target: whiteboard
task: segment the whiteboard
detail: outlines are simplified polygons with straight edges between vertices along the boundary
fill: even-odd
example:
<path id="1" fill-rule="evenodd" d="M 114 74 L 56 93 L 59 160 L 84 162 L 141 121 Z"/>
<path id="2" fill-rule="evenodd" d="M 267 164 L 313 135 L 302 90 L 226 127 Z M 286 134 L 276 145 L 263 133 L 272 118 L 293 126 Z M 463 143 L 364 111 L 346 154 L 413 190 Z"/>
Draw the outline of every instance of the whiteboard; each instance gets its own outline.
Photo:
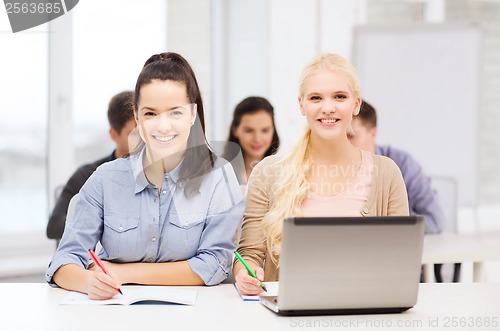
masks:
<path id="1" fill-rule="evenodd" d="M 353 63 L 357 68 L 360 79 L 362 97 L 374 106 L 378 115 L 378 129 L 377 144 L 388 145 L 407 151 L 420 162 L 426 175 L 440 175 L 454 177 L 458 184 L 458 201 L 461 206 L 472 206 L 477 204 L 479 172 L 479 137 L 481 54 L 481 30 L 476 24 L 435 24 L 399 26 L 365 26 L 354 28 Z"/>

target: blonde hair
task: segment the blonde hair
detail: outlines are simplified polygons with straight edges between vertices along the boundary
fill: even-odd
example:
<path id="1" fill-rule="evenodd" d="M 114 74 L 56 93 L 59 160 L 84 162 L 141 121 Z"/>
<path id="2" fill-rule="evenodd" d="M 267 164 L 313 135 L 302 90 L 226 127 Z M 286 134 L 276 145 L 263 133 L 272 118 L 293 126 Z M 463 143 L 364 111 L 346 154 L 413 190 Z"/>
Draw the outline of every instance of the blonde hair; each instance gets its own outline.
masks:
<path id="1" fill-rule="evenodd" d="M 340 73 L 344 75 L 348 83 L 355 98 L 360 97 L 360 88 L 359 81 L 356 70 L 351 63 L 341 56 L 333 53 L 325 53 L 327 54 L 322 54 L 316 57 L 307 65 L 302 72 L 299 87 L 299 96 L 303 98 L 309 78 L 320 71 L 324 70 L 328 70 Z"/>
<path id="2" fill-rule="evenodd" d="M 302 215 L 301 206 L 310 188 L 310 184 L 306 178 L 312 166 L 311 149 L 310 143 L 311 131 L 310 127 L 307 127 L 302 138 L 293 148 L 289 154 L 275 165 L 280 173 L 279 179 L 272 185 L 273 199 L 272 205 L 269 206 L 269 210 L 262 220 L 262 224 L 266 237 L 266 241 L 268 256 L 272 260 L 274 264 L 279 265 L 279 258 L 281 250 L 281 244 L 283 220 L 287 217 L 296 217 Z M 343 74 L 347 80 L 353 94 L 355 98 L 360 96 L 359 80 L 355 68 L 344 58 L 336 54 L 329 53 L 320 55 L 314 58 L 304 69 L 301 76 L 299 88 L 299 97 L 303 97 L 310 77 L 322 70 L 330 70 Z"/>
<path id="3" fill-rule="evenodd" d="M 262 225 L 266 236 L 266 240 L 268 255 L 275 264 L 279 265 L 277 256 L 280 256 L 282 229 L 283 221 L 287 216 L 301 216 L 301 207 L 302 202 L 306 196 L 310 186 L 306 176 L 311 167 L 312 161 L 310 156 L 310 141 L 311 131 L 308 127 L 299 143 L 294 147 L 289 155 L 281 160 L 275 165 L 280 172 L 279 179 L 273 184 L 271 188 L 274 197 L 272 205 L 269 206 L 269 210 L 262 220 Z"/>

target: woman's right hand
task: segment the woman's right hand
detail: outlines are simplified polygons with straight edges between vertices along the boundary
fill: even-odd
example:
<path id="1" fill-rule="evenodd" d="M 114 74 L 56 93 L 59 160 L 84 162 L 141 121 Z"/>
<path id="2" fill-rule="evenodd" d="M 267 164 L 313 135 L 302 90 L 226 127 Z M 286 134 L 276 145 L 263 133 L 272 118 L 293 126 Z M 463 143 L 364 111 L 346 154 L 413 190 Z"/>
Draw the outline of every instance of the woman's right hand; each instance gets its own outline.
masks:
<path id="1" fill-rule="evenodd" d="M 97 300 L 104 300 L 109 299 L 118 294 L 118 290 L 122 284 L 112 277 L 106 274 L 97 268 L 92 268 L 94 269 L 88 271 L 87 293 L 90 299 Z"/>
<path id="2" fill-rule="evenodd" d="M 260 285 L 264 278 L 264 270 L 260 267 L 256 267 L 255 272 L 257 278 L 252 277 L 244 267 L 236 274 L 235 279 L 237 288 L 240 294 L 245 295 L 258 295 L 263 291 Z"/>

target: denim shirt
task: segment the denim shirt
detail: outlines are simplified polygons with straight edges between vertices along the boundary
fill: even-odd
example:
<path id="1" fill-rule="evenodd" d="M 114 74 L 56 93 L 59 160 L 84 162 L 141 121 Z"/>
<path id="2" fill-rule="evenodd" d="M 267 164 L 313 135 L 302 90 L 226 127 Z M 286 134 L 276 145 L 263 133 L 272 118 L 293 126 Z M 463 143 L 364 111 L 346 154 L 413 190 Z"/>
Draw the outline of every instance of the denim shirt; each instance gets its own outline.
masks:
<path id="1" fill-rule="evenodd" d="M 98 167 L 81 189 L 72 220 L 68 222 L 59 246 L 47 269 L 46 278 L 49 284 L 54 285 L 52 278 L 57 269 L 66 264 L 76 264 L 86 268 L 90 265 L 88 250 L 94 249 L 99 240 L 103 248 L 97 253 L 101 259 L 114 263 L 187 261 L 192 270 L 208 285 L 216 285 L 225 279 L 231 270 L 232 255 L 236 247 L 233 240 L 242 220 L 244 208 L 243 196 L 232 166 L 222 158 L 217 158 L 214 168 L 203 180 L 198 191 L 187 198 L 182 187 L 186 184 L 179 180 L 179 169 L 182 163 L 166 175 L 163 180 L 162 191 L 158 195 L 158 188 L 149 183 L 145 175 L 142 162 L 144 154 L 144 149 L 141 153 L 106 163 Z"/>

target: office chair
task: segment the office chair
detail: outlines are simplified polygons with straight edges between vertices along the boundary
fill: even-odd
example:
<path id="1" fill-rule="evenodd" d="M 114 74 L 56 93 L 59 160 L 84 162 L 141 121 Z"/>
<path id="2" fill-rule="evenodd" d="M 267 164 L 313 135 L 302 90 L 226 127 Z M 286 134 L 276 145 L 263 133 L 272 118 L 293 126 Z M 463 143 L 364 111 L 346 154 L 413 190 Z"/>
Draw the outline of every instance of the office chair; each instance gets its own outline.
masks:
<path id="1" fill-rule="evenodd" d="M 57 200 L 60 196 L 64 188 L 64 184 L 63 186 L 62 184 L 57 186 L 54 189 L 54 201 L 58 201 Z"/>
<path id="2" fill-rule="evenodd" d="M 444 214 L 443 233 L 458 233 L 458 188 L 456 180 L 452 177 L 440 176 L 430 176 L 431 180 L 431 184 L 437 194 L 440 205 Z M 436 282 L 443 282 L 442 272 L 442 264 L 434 264 L 434 271 Z M 454 266 L 452 282 L 460 282 L 460 277 L 461 263 L 455 263 Z"/>
<path id="3" fill-rule="evenodd" d="M 74 214 L 76 203 L 78 199 L 79 195 L 79 193 L 76 193 L 71 199 L 68 205 L 68 207 L 66 219 L 66 223 L 70 223 Z"/>
<path id="4" fill-rule="evenodd" d="M 68 206 L 65 223 L 70 223 L 73 216 L 77 200 L 78 200 L 79 193 L 77 193 L 71 198 L 69 203 Z M 56 242 L 56 249 L 59 245 L 60 241 L 60 239 L 57 239 Z M 62 191 L 63 186 L 60 186 L 61 189 L 58 191 L 59 196 Z"/>

